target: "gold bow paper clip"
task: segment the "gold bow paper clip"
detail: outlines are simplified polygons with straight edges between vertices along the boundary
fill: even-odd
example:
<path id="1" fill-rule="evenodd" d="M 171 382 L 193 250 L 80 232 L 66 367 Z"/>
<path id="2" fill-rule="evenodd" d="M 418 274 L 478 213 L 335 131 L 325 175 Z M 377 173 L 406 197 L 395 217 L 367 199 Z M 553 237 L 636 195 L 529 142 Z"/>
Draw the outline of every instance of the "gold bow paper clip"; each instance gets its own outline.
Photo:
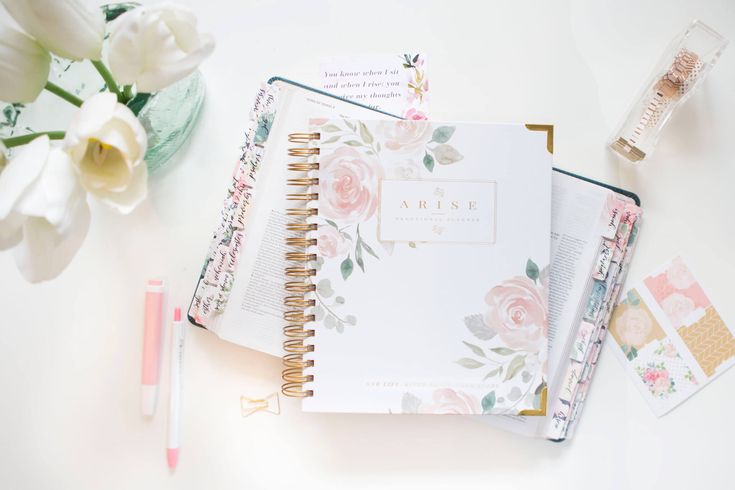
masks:
<path id="1" fill-rule="evenodd" d="M 268 412 L 276 415 L 280 415 L 280 404 L 278 392 L 275 392 L 263 398 L 251 398 L 244 396 L 240 396 L 241 412 L 242 417 L 247 417 L 256 412 Z"/>

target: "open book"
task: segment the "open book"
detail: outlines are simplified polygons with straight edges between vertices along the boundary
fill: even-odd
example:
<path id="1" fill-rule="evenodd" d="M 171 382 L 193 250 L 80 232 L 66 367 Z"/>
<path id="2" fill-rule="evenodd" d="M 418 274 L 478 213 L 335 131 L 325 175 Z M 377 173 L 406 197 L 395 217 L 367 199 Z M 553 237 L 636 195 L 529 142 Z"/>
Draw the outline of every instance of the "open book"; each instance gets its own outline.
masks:
<path id="1" fill-rule="evenodd" d="M 284 268 L 289 267 L 285 255 L 290 249 L 283 244 L 288 235 L 286 210 L 290 205 L 285 197 L 288 192 L 287 150 L 294 145 L 288 141 L 288 133 L 303 130 L 308 119 L 314 117 L 392 121 L 393 117 L 282 79 L 274 79 L 258 93 L 241 160 L 236 167 L 219 222 L 189 310 L 190 320 L 229 341 L 276 355 L 282 355 L 284 320 Z M 579 406 L 589 383 L 578 383 L 590 376 L 604 333 L 605 317 L 614 302 L 635 235 L 637 208 L 613 205 L 615 212 L 630 214 L 627 221 L 615 216 L 608 225 L 614 237 L 604 240 L 600 234 L 595 245 L 585 245 L 604 252 L 603 243 L 620 245 L 624 248 L 600 263 L 599 279 L 590 279 L 596 257 L 569 249 L 571 233 L 595 235 L 607 212 L 607 203 L 597 210 L 603 213 L 593 220 L 593 211 L 601 196 L 612 196 L 633 206 L 626 194 L 556 171 L 553 175 L 552 264 L 550 268 L 549 301 L 548 359 L 538 368 L 530 363 L 519 370 L 520 361 L 510 354 L 500 378 L 502 382 L 510 369 L 521 380 L 545 370 L 548 390 L 534 390 L 531 406 L 540 406 L 543 392 L 548 416 L 532 418 L 541 421 L 557 420 L 561 435 L 546 434 L 544 422 L 528 423 L 524 417 L 486 416 L 515 430 L 556 439 L 563 438 Z M 467 373 L 485 369 L 483 377 L 493 373 L 483 360 L 481 340 L 473 337 L 471 320 L 461 319 L 463 340 L 474 348 L 458 341 L 464 351 L 456 360 Z M 436 411 L 470 413 L 478 411 L 456 408 L 450 395 L 417 403 L 418 395 L 405 389 L 398 412 L 427 412 L 432 404 Z M 571 253 L 562 264 L 574 283 L 558 282 L 555 278 L 565 279 L 554 262 L 560 250 Z M 600 304 L 592 310 L 599 316 L 584 324 L 577 313 L 592 299 Z M 438 156 L 428 150 L 424 156 L 431 156 L 436 167 L 456 157 L 444 147 Z M 339 316 L 332 329 L 348 329 L 361 320 Z M 562 382 L 575 377 L 577 388 L 568 383 L 570 394 L 563 401 L 560 397 Z M 519 269 L 522 277 L 529 258 L 542 272 L 544 262 L 528 256 Z M 589 212 L 583 215 L 559 214 L 563 209 L 580 210 L 587 207 Z M 363 266 L 373 258 L 365 247 L 361 247 Z M 497 394 L 489 412 L 507 402 Z M 351 257 L 353 274 L 361 268 L 353 251 Z M 464 316 L 483 315 L 482 305 Z M 418 167 L 426 169 L 431 161 L 422 157 Z M 603 294 L 601 286 L 594 287 L 599 282 L 608 284 Z M 508 396 L 519 400 L 511 386 Z M 576 361 L 570 357 L 574 346 L 580 347 L 574 353 Z M 368 246 L 378 256 L 378 251 L 368 241 Z M 534 277 L 534 266 L 528 272 Z M 420 239 L 414 244 L 421 249 Z M 584 278 L 584 286 L 576 285 Z M 491 407 L 487 398 L 485 408 Z"/>

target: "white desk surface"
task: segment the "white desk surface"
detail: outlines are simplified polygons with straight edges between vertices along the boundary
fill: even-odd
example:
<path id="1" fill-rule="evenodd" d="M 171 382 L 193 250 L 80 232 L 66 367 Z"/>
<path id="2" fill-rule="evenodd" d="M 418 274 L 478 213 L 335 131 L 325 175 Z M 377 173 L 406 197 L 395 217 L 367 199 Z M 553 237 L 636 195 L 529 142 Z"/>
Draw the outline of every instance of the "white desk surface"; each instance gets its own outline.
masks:
<path id="1" fill-rule="evenodd" d="M 622 168 L 603 145 L 669 40 L 695 17 L 735 40 L 735 3 L 727 0 L 690 2 L 652 1 L 419 2 L 263 1 L 188 0 L 204 28 L 213 32 L 219 46 L 202 67 L 209 88 L 200 124 L 169 170 L 150 179 L 150 198 L 130 216 L 118 216 L 100 207 L 93 210 L 93 226 L 75 261 L 56 281 L 34 286 L 24 283 L 8 253 L 0 256 L 0 487 L 10 489 L 248 488 L 389 489 L 578 489 L 735 488 L 731 469 L 734 434 L 735 370 L 726 373 L 670 414 L 656 419 L 610 351 L 604 352 L 575 440 L 560 444 L 521 438 L 461 417 L 325 415 L 301 414 L 295 401 L 283 400 L 281 416 L 261 413 L 242 419 L 238 397 L 265 395 L 280 387 L 280 360 L 223 342 L 197 327 L 188 329 L 184 376 L 182 447 L 179 469 L 171 475 L 165 465 L 166 402 L 151 421 L 141 418 L 139 406 L 143 292 L 147 278 L 165 276 L 174 300 L 188 304 L 239 148 L 246 116 L 259 83 L 276 74 L 312 84 L 318 79 L 318 59 L 323 55 L 421 50 L 430 54 L 431 114 L 437 120 L 553 122 L 556 126 L 555 157 L 557 166 L 636 191 L 644 201 L 645 223 L 629 278 L 635 279 L 680 251 L 689 255 L 725 317 L 735 318 L 732 283 L 735 276 L 735 156 L 735 47 L 729 47 L 703 87 L 672 119 L 651 161 L 637 169 Z"/>

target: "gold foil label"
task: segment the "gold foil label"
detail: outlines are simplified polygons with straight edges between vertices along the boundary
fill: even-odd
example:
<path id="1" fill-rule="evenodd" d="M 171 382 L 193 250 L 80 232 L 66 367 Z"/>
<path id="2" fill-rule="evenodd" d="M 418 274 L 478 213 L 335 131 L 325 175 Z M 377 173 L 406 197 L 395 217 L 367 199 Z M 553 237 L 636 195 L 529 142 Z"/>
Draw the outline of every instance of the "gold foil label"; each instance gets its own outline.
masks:
<path id="1" fill-rule="evenodd" d="M 496 181 L 410 180 L 382 180 L 381 185 L 381 193 L 379 215 L 380 222 L 379 237 L 381 241 L 410 242 L 461 243 L 470 244 L 495 244 L 496 214 Z"/>

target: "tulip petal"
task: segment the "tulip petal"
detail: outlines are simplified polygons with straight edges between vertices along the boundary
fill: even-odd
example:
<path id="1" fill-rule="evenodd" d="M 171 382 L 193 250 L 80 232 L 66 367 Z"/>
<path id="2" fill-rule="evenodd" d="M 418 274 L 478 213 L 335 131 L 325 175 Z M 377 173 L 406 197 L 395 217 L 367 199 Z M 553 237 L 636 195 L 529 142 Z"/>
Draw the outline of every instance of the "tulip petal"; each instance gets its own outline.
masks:
<path id="1" fill-rule="evenodd" d="M 44 47 L 62 57 L 74 60 L 91 59 L 96 60 L 100 59 L 105 30 L 105 19 L 101 9 L 89 3 L 78 0 L 0 0 L 11 15 L 24 30 L 32 36 Z"/>
<path id="2" fill-rule="evenodd" d="M 214 41 L 211 36 L 197 32 L 196 17 L 189 9 L 174 4 L 166 4 L 157 6 L 136 8 L 122 15 L 111 25 L 109 59 L 111 71 L 117 80 L 125 84 L 135 84 L 139 92 L 154 92 L 166 87 L 190 74 L 214 50 Z"/>
<path id="3" fill-rule="evenodd" d="M 72 213 L 71 226 L 61 234 L 49 222 L 42 218 L 28 218 L 23 227 L 24 240 L 14 249 L 16 263 L 23 276 L 30 282 L 39 282 L 55 278 L 69 265 L 85 238 L 89 227 L 90 219 L 89 207 L 85 201 L 79 201 Z"/>
<path id="4" fill-rule="evenodd" d="M 22 229 L 26 217 L 20 214 L 12 212 L 4 219 L 0 220 L 0 251 L 12 248 L 22 241 L 23 236 Z"/>
<path id="5" fill-rule="evenodd" d="M 92 194 L 106 204 L 112 207 L 122 214 L 128 214 L 134 210 L 147 196 L 147 176 L 148 174 L 146 165 L 140 165 L 133 169 L 133 175 L 131 181 L 125 190 L 118 192 L 102 189 Z"/>
<path id="6" fill-rule="evenodd" d="M 0 176 L 0 220 L 4 220 L 9 215 L 20 198 L 39 176 L 44 168 L 48 155 L 50 145 L 49 138 L 45 135 L 34 139 L 29 143 L 17 149 L 16 153 Z"/>
<path id="7" fill-rule="evenodd" d="M 0 100 L 12 103 L 28 103 L 33 102 L 44 88 L 48 78 L 50 68 L 51 56 L 41 45 L 27 35 L 5 26 L 0 26 Z"/>

